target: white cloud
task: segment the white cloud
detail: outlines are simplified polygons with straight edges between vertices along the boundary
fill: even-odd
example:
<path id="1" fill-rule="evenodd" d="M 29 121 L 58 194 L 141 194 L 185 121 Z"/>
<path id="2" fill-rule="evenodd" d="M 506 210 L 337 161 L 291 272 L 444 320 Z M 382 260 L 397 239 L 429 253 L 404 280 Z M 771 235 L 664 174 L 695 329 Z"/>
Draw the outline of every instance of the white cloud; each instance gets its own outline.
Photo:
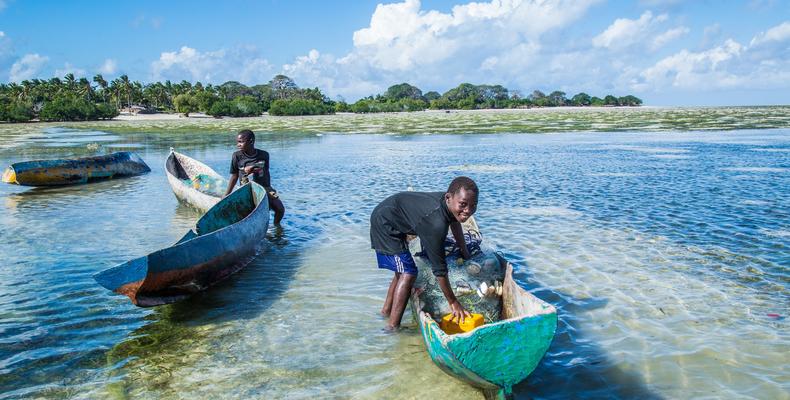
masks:
<path id="1" fill-rule="evenodd" d="M 633 45 L 644 42 L 653 32 L 656 26 L 668 19 L 667 14 L 661 14 L 653 18 L 652 11 L 645 11 L 638 20 L 623 18 L 617 19 L 604 31 L 592 39 L 593 46 L 618 50 L 627 48 Z"/>
<path id="2" fill-rule="evenodd" d="M 689 33 L 690 29 L 686 27 L 682 26 L 681 27 L 673 28 L 668 30 L 661 34 L 660 34 L 653 39 L 652 46 L 653 49 L 657 49 L 662 47 L 666 44 Z"/>
<path id="3" fill-rule="evenodd" d="M 81 77 L 85 77 L 86 73 L 84 69 L 79 68 L 67 62 L 63 67 L 55 70 L 55 77 L 62 77 L 69 73 L 73 74 L 77 78 Z"/>
<path id="4" fill-rule="evenodd" d="M 790 23 L 786 22 L 758 34 L 751 40 L 748 46 L 729 39 L 722 44 L 700 52 L 692 52 L 685 49 L 675 54 L 660 60 L 640 73 L 640 77 L 633 87 L 645 90 L 663 91 L 671 88 L 705 90 L 730 89 L 747 89 L 751 90 L 762 89 L 785 90 L 790 89 L 790 47 L 785 43 L 790 41 Z"/>
<path id="5" fill-rule="evenodd" d="M 641 74 L 645 81 L 657 87 L 665 86 L 689 88 L 698 87 L 730 87 L 735 85 L 738 80 L 736 76 L 720 66 L 724 63 L 740 56 L 744 50 L 743 46 L 730 39 L 720 46 L 701 52 L 695 53 L 684 49 L 678 53 L 660 60 L 654 65 L 644 70 Z"/>
<path id="6" fill-rule="evenodd" d="M 302 85 L 311 86 L 323 82 L 330 95 L 341 94 L 352 99 L 380 92 L 393 83 L 407 81 L 429 91 L 466 81 L 478 83 L 503 83 L 518 81 L 527 85 L 535 83 L 535 77 L 524 73 L 524 69 L 533 64 L 541 49 L 541 37 L 547 33 L 567 26 L 581 17 L 596 0 L 573 1 L 569 0 L 498 0 L 454 6 L 450 13 L 423 10 L 420 0 L 406 0 L 399 3 L 378 5 L 367 27 L 353 33 L 354 50 L 342 57 L 320 54 L 317 59 L 301 57 L 282 69 Z"/>
<path id="7" fill-rule="evenodd" d="M 106 59 L 99 68 L 98 72 L 105 75 L 111 75 L 116 73 L 117 69 L 117 62 L 113 59 Z"/>
<path id="8" fill-rule="evenodd" d="M 776 26 L 771 28 L 765 32 L 762 32 L 756 36 L 751 40 L 750 46 L 755 46 L 771 42 L 782 42 L 787 41 L 790 37 L 790 21 L 788 21 Z"/>
<path id="9" fill-rule="evenodd" d="M 254 48 L 221 49 L 215 51 L 201 52 L 193 48 L 185 46 L 174 52 L 163 52 L 158 60 L 153 62 L 151 66 L 153 80 L 171 79 L 180 80 L 187 77 L 194 81 L 222 83 L 228 80 L 238 80 L 244 83 L 253 84 L 268 82 L 272 76 L 272 65 L 265 59 L 257 56 Z"/>
<path id="10" fill-rule="evenodd" d="M 20 82 L 24 80 L 36 77 L 49 60 L 48 57 L 37 54 L 27 54 L 12 65 L 9 75 L 9 80 L 12 82 Z"/>

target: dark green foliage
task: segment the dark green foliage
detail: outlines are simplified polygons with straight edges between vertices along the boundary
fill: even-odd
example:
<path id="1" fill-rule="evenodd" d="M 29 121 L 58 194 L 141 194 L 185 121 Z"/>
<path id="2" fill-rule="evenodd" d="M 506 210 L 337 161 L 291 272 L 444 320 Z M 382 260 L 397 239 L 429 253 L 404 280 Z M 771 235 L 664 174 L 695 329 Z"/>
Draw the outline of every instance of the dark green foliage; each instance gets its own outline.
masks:
<path id="1" fill-rule="evenodd" d="M 82 121 L 111 118 L 118 115 L 117 110 L 106 104 L 96 104 L 85 99 L 70 95 L 66 95 L 61 97 L 57 97 L 43 105 L 39 113 L 39 119 L 42 121 Z"/>
<path id="2" fill-rule="evenodd" d="M 207 112 L 207 114 L 217 117 L 222 116 L 241 117 L 260 116 L 263 112 L 263 107 L 253 96 L 241 96 L 231 101 L 226 101 L 220 100 L 215 102 Z"/>
<path id="3" fill-rule="evenodd" d="M 351 110 L 351 106 L 350 108 L 349 104 L 344 101 L 340 101 L 336 103 L 335 104 L 335 112 L 350 112 Z"/>
<path id="4" fill-rule="evenodd" d="M 383 95 L 386 100 L 393 101 L 397 101 L 402 99 L 425 100 L 420 89 L 407 83 L 402 83 L 400 84 L 391 86 L 387 90 Z"/>
<path id="5" fill-rule="evenodd" d="M 305 99 L 300 99 L 280 99 L 273 101 L 269 110 L 270 115 L 286 116 L 303 115 L 317 115 L 334 113 L 334 105 L 317 100 Z"/>
<path id="6" fill-rule="evenodd" d="M 0 99 L 0 121 L 13 122 L 27 122 L 34 118 L 33 105 L 32 103 L 15 100 L 10 100 L 4 97 Z"/>
<path id="7" fill-rule="evenodd" d="M 587 94 L 583 92 L 581 92 L 572 97 L 570 101 L 573 106 L 587 106 L 591 105 L 591 97 Z"/>
<path id="8" fill-rule="evenodd" d="M 404 112 L 421 111 L 426 109 L 428 105 L 426 101 L 419 99 L 403 98 L 396 101 L 386 101 L 382 96 L 376 99 L 370 98 L 362 99 L 358 101 L 350 106 L 352 112 L 359 113 L 397 112 Z"/>
<path id="9" fill-rule="evenodd" d="M 608 95 L 603 99 L 604 105 L 609 106 L 617 106 L 618 104 L 618 100 L 615 96 L 611 95 Z"/>
<path id="10" fill-rule="evenodd" d="M 424 94 L 424 96 L 425 100 L 430 103 L 432 101 L 440 98 L 441 96 L 438 92 L 434 91 L 430 91 Z"/>

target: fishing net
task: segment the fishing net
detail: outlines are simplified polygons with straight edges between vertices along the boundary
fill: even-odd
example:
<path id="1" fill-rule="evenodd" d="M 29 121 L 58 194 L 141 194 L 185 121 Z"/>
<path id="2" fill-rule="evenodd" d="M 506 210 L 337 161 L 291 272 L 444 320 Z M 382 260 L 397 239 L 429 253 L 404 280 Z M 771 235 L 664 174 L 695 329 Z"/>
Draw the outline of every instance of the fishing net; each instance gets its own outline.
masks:
<path id="1" fill-rule="evenodd" d="M 486 323 L 494 322 L 501 319 L 501 283 L 504 279 L 505 269 L 493 249 L 483 244 L 481 235 L 475 231 L 466 231 L 464 235 L 466 244 L 472 257 L 468 260 L 463 260 L 460 256 L 460 250 L 451 234 L 445 240 L 445 250 L 448 267 L 448 279 L 455 295 L 466 310 L 472 313 L 478 313 L 483 315 Z M 424 305 L 423 311 L 430 313 L 434 319 L 439 320 L 445 315 L 451 313 L 449 305 L 432 271 L 430 261 L 420 252 L 416 252 L 415 259 L 418 269 L 418 274 L 414 287 L 423 290 L 419 297 Z M 414 240 L 411 244 L 413 250 L 419 249 L 419 240 Z M 485 294 L 482 289 L 487 289 Z"/>
<path id="2" fill-rule="evenodd" d="M 191 187 L 203 193 L 214 196 L 220 197 L 224 194 L 226 182 L 223 178 L 219 178 L 204 174 L 200 174 L 191 179 L 183 179 L 182 182 L 186 185 Z"/>

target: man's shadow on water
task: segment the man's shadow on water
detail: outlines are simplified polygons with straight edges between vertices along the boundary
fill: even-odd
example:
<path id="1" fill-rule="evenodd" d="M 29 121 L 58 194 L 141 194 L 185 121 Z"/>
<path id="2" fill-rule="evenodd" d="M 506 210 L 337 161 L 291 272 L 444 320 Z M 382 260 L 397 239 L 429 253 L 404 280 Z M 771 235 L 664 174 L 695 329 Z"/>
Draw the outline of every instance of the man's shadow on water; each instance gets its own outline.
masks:
<path id="1" fill-rule="evenodd" d="M 505 258 L 514 263 L 514 279 L 526 290 L 557 308 L 558 324 L 555 336 L 546 354 L 533 372 L 523 381 L 514 387 L 514 395 L 515 399 L 544 398 L 619 398 L 662 399 L 663 397 L 651 391 L 639 374 L 625 371 L 617 366 L 607 355 L 605 350 L 586 337 L 576 315 L 606 306 L 609 301 L 604 298 L 578 299 L 564 293 L 536 285 L 531 278 L 523 258 L 515 254 L 505 254 Z"/>

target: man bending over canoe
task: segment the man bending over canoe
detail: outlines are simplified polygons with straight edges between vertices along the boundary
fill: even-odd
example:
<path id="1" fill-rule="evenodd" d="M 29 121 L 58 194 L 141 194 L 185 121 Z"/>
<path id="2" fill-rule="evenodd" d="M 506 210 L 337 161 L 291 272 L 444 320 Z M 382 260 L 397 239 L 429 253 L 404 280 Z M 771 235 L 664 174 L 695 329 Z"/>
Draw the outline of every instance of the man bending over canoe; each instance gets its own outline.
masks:
<path id="1" fill-rule="evenodd" d="M 462 322 L 469 314 L 458 301 L 453 292 L 447 277 L 444 242 L 449 228 L 459 246 L 463 258 L 467 259 L 471 257 L 465 243 L 461 224 L 476 212 L 479 190 L 474 181 L 467 177 L 457 177 L 451 183 L 446 192 L 401 192 L 389 197 L 376 206 L 371 215 L 370 222 L 371 247 L 375 250 L 379 268 L 389 269 L 395 273 L 389 287 L 387 295 L 381 314 L 389 318 L 387 329 L 394 330 L 399 327 L 417 272 L 416 264 L 408 249 L 407 235 L 415 235 L 420 238 L 422 248 L 431 263 L 433 273 L 455 317 Z"/>
<path id="2" fill-rule="evenodd" d="M 243 130 L 238 133 L 236 141 L 236 146 L 239 150 L 233 153 L 230 168 L 230 174 L 228 187 L 224 196 L 226 196 L 232 192 L 241 173 L 241 185 L 247 184 L 251 176 L 253 181 L 264 187 L 267 192 L 267 196 L 269 201 L 270 209 L 274 211 L 274 225 L 279 226 L 285 212 L 284 206 L 282 202 L 279 198 L 275 189 L 271 187 L 269 167 L 269 152 L 254 148 L 255 138 L 254 133 L 250 130 Z"/>

